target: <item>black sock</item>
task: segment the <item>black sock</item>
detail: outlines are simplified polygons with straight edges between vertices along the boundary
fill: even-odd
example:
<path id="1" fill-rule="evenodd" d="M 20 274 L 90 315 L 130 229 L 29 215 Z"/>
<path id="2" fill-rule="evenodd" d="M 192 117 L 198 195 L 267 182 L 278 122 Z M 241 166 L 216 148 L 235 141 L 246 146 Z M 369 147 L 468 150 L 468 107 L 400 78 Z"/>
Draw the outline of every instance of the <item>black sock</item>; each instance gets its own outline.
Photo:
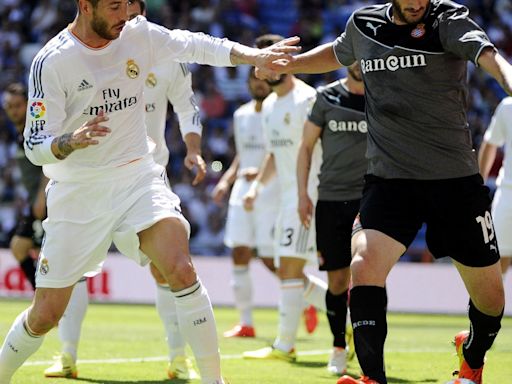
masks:
<path id="1" fill-rule="evenodd" d="M 345 332 L 346 328 L 347 306 L 348 290 L 339 295 L 334 295 L 328 290 L 326 294 L 326 302 L 327 316 L 331 331 L 334 337 L 333 347 L 346 348 Z"/>
<path id="2" fill-rule="evenodd" d="M 501 327 L 501 320 L 503 316 L 503 311 L 496 317 L 484 314 L 478 310 L 470 300 L 468 313 L 471 326 L 470 327 L 470 333 L 463 346 L 463 352 L 465 360 L 472 369 L 479 369 L 484 363 L 484 357 L 486 352 L 492 345 Z"/>
<path id="3" fill-rule="evenodd" d="M 384 344 L 387 333 L 387 322 L 386 318 L 387 306 L 387 296 L 386 289 L 378 286 L 358 286 L 351 289 L 350 294 L 350 303 L 351 317 L 354 333 L 354 338 L 356 353 L 362 370 L 365 375 L 381 384 L 387 384 L 384 363 Z"/>
<path id="4" fill-rule="evenodd" d="M 36 267 L 35 262 L 32 258 L 31 256 L 27 255 L 25 259 L 24 260 L 20 262 L 20 266 L 26 277 L 29 281 L 33 288 L 34 290 L 35 288 L 35 279 Z"/>

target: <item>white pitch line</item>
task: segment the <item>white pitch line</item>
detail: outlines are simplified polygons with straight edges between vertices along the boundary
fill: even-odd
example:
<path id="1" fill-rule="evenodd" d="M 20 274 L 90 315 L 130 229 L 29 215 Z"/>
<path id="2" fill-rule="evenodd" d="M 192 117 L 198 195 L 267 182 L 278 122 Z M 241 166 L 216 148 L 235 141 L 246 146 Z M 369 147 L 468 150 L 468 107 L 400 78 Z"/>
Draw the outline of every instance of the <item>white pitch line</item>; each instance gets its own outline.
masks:
<path id="1" fill-rule="evenodd" d="M 76 364 L 120 364 L 133 363 L 156 362 L 167 361 L 169 356 L 158 356 L 156 357 L 128 358 L 102 359 L 98 359 L 78 360 Z M 443 348 L 416 348 L 418 349 L 412 348 L 409 349 L 405 348 L 399 349 L 386 349 L 386 352 L 397 353 L 422 353 L 431 352 L 442 353 L 449 352 L 449 349 Z M 327 355 L 331 353 L 331 350 L 311 350 L 307 351 L 296 352 L 298 356 L 304 356 Z M 24 363 L 24 366 L 34 366 L 49 365 L 53 363 L 53 360 L 49 361 L 29 361 Z M 221 355 L 221 360 L 241 359 L 243 358 L 241 354 L 234 354 L 230 355 Z"/>

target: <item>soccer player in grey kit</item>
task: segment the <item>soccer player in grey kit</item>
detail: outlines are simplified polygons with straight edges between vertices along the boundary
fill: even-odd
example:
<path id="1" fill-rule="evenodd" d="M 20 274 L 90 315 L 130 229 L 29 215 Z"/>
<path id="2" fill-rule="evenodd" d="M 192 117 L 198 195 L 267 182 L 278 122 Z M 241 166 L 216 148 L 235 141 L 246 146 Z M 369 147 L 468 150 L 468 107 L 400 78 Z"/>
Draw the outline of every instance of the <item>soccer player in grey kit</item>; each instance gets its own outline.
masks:
<path id="1" fill-rule="evenodd" d="M 346 337 L 346 325 L 351 256 L 351 240 L 352 226 L 359 209 L 367 163 L 365 156 L 367 144 L 367 124 L 365 120 L 365 112 L 364 87 L 359 64 L 355 63 L 348 68 L 348 76 L 318 89 L 317 97 L 305 125 L 298 156 L 297 176 L 299 195 L 299 215 L 305 227 L 309 228 L 314 210 L 315 217 L 317 249 L 320 270 L 327 271 L 328 281 L 328 290 L 326 294 L 327 317 L 334 338 L 332 351 L 327 368 L 329 372 L 338 375 L 345 373 L 347 365 L 347 351 L 353 356 L 354 351 L 347 348 Z M 319 195 L 315 210 L 307 189 L 307 180 L 311 163 L 312 152 L 319 138 L 322 145 L 322 165 L 320 170 L 318 191 Z"/>
<path id="2" fill-rule="evenodd" d="M 386 310 L 387 306 L 386 279 L 391 269 L 412 241 L 423 222 L 427 225 L 427 244 L 435 257 L 451 256 L 470 296 L 468 312 L 471 328 L 454 337 L 459 360 L 458 376 L 481 384 L 485 354 L 499 332 L 504 306 L 504 293 L 499 262 L 500 258 L 489 207 L 490 200 L 480 175 L 466 116 L 468 86 L 467 81 L 467 61 L 472 61 L 496 79 L 508 94 L 512 94 L 512 67 L 497 51 L 483 30 L 470 18 L 467 7 L 445 0 L 394 0 L 387 4 L 368 6 L 355 11 L 347 23 L 346 30 L 334 42 L 323 45 L 289 60 L 279 60 L 260 70 L 258 76 L 271 78 L 281 73 L 322 73 L 359 62 L 363 73 L 368 129 L 368 168 L 358 221 L 352 239 L 352 283 L 350 305 L 356 351 L 364 376 L 357 380 L 345 375 L 337 383 L 387 383 L 384 362 L 384 347 L 387 331 Z"/>

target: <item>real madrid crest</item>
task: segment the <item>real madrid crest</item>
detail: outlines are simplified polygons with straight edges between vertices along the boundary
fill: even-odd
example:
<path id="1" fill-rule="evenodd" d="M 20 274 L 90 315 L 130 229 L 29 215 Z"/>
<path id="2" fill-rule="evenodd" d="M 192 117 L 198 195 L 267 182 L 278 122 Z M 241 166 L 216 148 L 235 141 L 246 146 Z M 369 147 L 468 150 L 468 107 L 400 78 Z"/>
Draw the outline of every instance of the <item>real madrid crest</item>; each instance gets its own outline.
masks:
<path id="1" fill-rule="evenodd" d="M 134 79 L 138 77 L 140 70 L 138 66 L 135 62 L 135 61 L 131 59 L 127 61 L 126 73 L 127 75 L 130 79 Z"/>
<path id="2" fill-rule="evenodd" d="M 40 261 L 39 271 L 42 275 L 46 275 L 49 271 L 49 269 L 48 260 L 44 258 Z"/>
<path id="3" fill-rule="evenodd" d="M 157 84 L 157 80 L 155 74 L 153 73 L 149 73 L 145 82 L 146 86 L 150 88 L 154 88 Z"/>
<path id="4" fill-rule="evenodd" d="M 287 125 L 289 125 L 291 121 L 291 117 L 289 112 L 287 112 L 284 118 L 284 123 Z"/>
<path id="5" fill-rule="evenodd" d="M 425 24 L 421 23 L 419 24 L 417 24 L 416 28 L 411 31 L 411 36 L 414 38 L 420 38 L 424 36 L 426 31 L 425 30 Z"/>

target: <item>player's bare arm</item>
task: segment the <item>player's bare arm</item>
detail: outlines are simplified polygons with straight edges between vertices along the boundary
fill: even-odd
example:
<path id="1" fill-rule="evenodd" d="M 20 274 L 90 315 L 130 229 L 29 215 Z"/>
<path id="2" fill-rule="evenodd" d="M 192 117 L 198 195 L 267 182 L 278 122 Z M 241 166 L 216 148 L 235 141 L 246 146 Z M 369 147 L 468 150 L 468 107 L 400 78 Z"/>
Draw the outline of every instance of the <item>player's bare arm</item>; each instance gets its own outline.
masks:
<path id="1" fill-rule="evenodd" d="M 227 194 L 231 186 L 235 181 L 239 166 L 239 155 L 237 154 L 233 160 L 230 166 L 223 175 L 219 181 L 214 188 L 211 194 L 212 198 L 216 204 L 221 204 L 222 200 Z"/>
<path id="2" fill-rule="evenodd" d="M 267 153 L 260 168 L 260 170 L 256 178 L 252 183 L 249 189 L 243 198 L 244 209 L 248 211 L 252 211 L 254 207 L 254 202 L 259 194 L 259 190 L 266 184 L 275 176 L 276 172 L 275 162 L 274 155 L 270 153 Z"/>
<path id="3" fill-rule="evenodd" d="M 301 73 L 326 73 L 341 68 L 342 66 L 338 61 L 334 53 L 333 47 L 333 43 L 326 43 L 307 52 L 294 56 L 292 60 L 282 59 L 275 60 L 270 64 L 263 67 L 261 66 L 257 66 L 256 74 L 258 78 L 267 79 L 278 74 L 288 73 L 292 74 Z"/>
<path id="4" fill-rule="evenodd" d="M 58 159 L 62 160 L 68 157 L 73 152 L 78 149 L 82 149 L 87 147 L 90 145 L 96 145 L 100 143 L 96 138 L 106 136 L 111 130 L 106 126 L 102 125 L 102 123 L 108 121 L 108 117 L 102 114 L 99 115 L 83 124 L 80 128 L 71 133 L 67 133 L 60 136 L 55 137 L 51 145 L 51 149 L 53 153 Z"/>
<path id="5" fill-rule="evenodd" d="M 478 159 L 480 173 L 485 181 L 486 180 L 492 167 L 493 163 L 494 163 L 498 147 L 484 140 L 481 145 L 479 150 Z"/>
<path id="6" fill-rule="evenodd" d="M 496 51 L 491 48 L 485 48 L 479 56 L 478 61 L 479 66 L 496 79 L 508 95 L 512 95 L 512 65 Z"/>
<path id="7" fill-rule="evenodd" d="M 187 154 L 184 160 L 184 165 L 190 170 L 195 169 L 196 173 L 195 177 L 192 183 L 194 186 L 201 182 L 204 178 L 206 174 L 206 164 L 201 154 L 201 136 L 196 133 L 192 132 L 185 135 L 184 139 L 187 150 Z"/>
<path id="8" fill-rule="evenodd" d="M 311 168 L 311 160 L 314 148 L 317 141 L 321 134 L 321 128 L 309 121 L 306 121 L 304 127 L 303 136 L 299 148 L 297 163 L 297 177 L 299 201 L 298 208 L 299 217 L 304 226 L 309 229 L 311 223 L 313 212 L 313 203 L 308 194 L 307 188 L 310 170 Z"/>
<path id="9" fill-rule="evenodd" d="M 296 45 L 300 42 L 300 37 L 290 37 L 264 49 L 253 48 L 239 44 L 234 45 L 230 53 L 230 57 L 232 64 L 236 65 L 243 64 L 248 64 L 262 68 L 277 60 L 286 60 L 291 61 L 294 57 L 290 54 L 300 52 L 301 47 Z"/>

